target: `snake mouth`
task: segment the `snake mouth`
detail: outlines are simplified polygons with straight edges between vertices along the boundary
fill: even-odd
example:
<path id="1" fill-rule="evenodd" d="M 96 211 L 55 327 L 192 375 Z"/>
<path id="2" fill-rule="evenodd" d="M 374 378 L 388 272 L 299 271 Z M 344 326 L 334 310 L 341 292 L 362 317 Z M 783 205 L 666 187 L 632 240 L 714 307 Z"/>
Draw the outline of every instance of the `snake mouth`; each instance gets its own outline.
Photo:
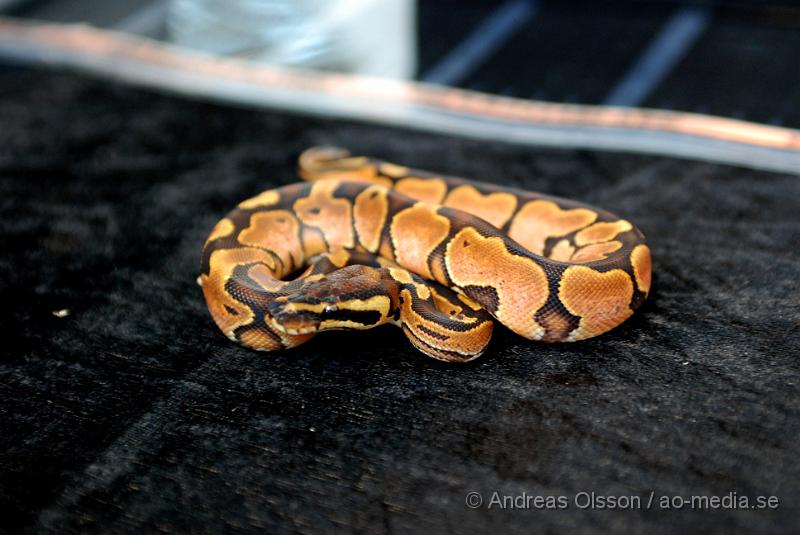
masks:
<path id="1" fill-rule="evenodd" d="M 291 335 L 299 335 L 316 333 L 320 330 L 321 322 L 321 318 L 319 313 L 309 309 L 307 304 L 300 302 L 294 302 L 287 300 L 276 300 L 268 305 L 266 318 L 268 323 L 273 327 L 279 331 Z"/>

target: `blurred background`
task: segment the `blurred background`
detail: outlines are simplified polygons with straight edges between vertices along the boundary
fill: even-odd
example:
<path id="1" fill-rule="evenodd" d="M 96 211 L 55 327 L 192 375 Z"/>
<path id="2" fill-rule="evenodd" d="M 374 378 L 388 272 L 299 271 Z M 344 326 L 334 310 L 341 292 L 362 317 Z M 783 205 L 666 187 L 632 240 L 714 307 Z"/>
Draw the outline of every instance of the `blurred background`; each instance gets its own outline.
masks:
<path id="1" fill-rule="evenodd" d="M 93 0 L 0 0 L 0 14 L 57 22 L 85 22 L 95 26 L 171 41 L 183 46 L 277 64 L 412 79 L 521 98 L 557 102 L 649 107 L 711 114 L 781 126 L 800 127 L 800 8 L 791 3 L 630 1 L 597 2 L 526 0 L 487 1 L 447 0 L 119 0 L 110 3 Z"/>
<path id="2" fill-rule="evenodd" d="M 571 107 L 571 103 L 657 108 L 723 116 L 783 127 L 800 128 L 800 8 L 788 3 L 405 0 L 0 0 L 0 14 L 55 23 L 79 23 L 178 44 L 180 53 L 137 39 L 0 19 L 0 302 L 0 511 L 0 533 L 532 533 L 733 533 L 796 534 L 800 515 L 800 396 L 800 217 L 800 131 L 686 115 Z M 336 145 L 399 163 L 589 202 L 636 222 L 649 239 L 655 261 L 653 293 L 640 313 L 609 334 L 576 345 L 534 344 L 498 327 L 490 351 L 472 365 L 446 366 L 422 357 L 395 328 L 321 336 L 296 350 L 265 356 L 242 349 L 221 335 L 211 320 L 196 280 L 202 244 L 223 213 L 257 192 L 296 181 L 296 155 L 313 145 Z M 468 509 L 464 496 L 495 491 L 517 496 L 643 496 L 778 496 L 779 510 L 718 509 L 646 510 L 493 511 Z M 288 75 L 233 62 L 196 60 L 185 48 L 273 64 L 407 79 L 483 92 L 472 94 L 342 76 Z M 485 93 L 565 104 L 559 107 L 484 97 Z"/>

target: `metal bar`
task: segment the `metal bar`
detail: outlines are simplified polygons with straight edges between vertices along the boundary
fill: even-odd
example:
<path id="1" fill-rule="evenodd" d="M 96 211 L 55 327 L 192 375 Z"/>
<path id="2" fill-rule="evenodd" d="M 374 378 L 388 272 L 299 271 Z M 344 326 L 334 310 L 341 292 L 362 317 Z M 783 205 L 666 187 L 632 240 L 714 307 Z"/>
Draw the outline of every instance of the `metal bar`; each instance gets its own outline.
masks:
<path id="1" fill-rule="evenodd" d="M 620 82 L 605 99 L 604 104 L 612 106 L 637 106 L 644 102 L 692 46 L 707 27 L 711 19 L 711 13 L 706 9 L 692 7 L 680 9 L 673 15 Z"/>
<path id="2" fill-rule="evenodd" d="M 110 29 L 132 34 L 150 37 L 155 37 L 164 26 L 164 24 L 169 8 L 170 0 L 154 0 L 154 1 L 136 11 L 114 24 Z"/>
<path id="3" fill-rule="evenodd" d="M 20 6 L 25 3 L 29 2 L 31 0 L 0 0 L 0 12 L 5 12 Z"/>
<path id="4" fill-rule="evenodd" d="M 800 174 L 800 131 L 737 120 L 688 113 L 646 109 L 543 103 L 412 82 L 279 68 L 237 59 L 211 56 L 146 39 L 77 25 L 38 24 L 0 17 L 0 58 L 12 59 L 25 64 L 66 68 L 184 96 L 327 117 L 343 118 L 474 138 L 506 141 L 529 145 L 638 152 L 697 159 Z"/>
<path id="5" fill-rule="evenodd" d="M 461 82 L 486 60 L 492 56 L 498 49 L 526 23 L 533 17 L 537 9 L 537 3 L 531 0 L 509 0 L 490 15 L 471 33 L 458 45 L 449 52 L 436 64 L 419 78 L 425 82 L 446 85 L 456 85 Z"/>

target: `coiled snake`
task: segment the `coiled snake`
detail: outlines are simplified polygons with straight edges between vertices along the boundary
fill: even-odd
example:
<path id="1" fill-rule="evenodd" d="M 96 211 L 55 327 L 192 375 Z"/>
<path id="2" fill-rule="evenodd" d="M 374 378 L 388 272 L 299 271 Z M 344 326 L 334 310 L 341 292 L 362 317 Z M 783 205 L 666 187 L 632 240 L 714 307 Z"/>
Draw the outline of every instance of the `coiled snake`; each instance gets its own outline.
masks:
<path id="1" fill-rule="evenodd" d="M 577 341 L 602 334 L 625 321 L 645 300 L 651 284 L 651 257 L 642 233 L 629 222 L 603 210 L 569 200 L 431 173 L 366 157 L 352 156 L 342 148 L 310 148 L 300 156 L 300 176 L 309 181 L 269 190 L 243 202 L 215 225 L 202 250 L 200 283 L 213 320 L 228 337 L 252 349 L 270 351 L 296 347 L 320 331 L 335 329 L 368 329 L 388 322 L 400 326 L 413 345 L 431 357 L 449 361 L 469 361 L 484 352 L 493 331 L 492 317 L 523 337 L 546 342 Z M 304 269 L 294 280 L 282 280 Z"/>

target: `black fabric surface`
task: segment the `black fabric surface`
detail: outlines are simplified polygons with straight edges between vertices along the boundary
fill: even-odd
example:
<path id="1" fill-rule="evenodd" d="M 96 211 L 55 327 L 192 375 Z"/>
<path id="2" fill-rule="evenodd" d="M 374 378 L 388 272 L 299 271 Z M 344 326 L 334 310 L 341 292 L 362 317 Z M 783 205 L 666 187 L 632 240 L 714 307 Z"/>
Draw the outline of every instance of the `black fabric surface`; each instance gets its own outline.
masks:
<path id="1" fill-rule="evenodd" d="M 800 478 L 797 455 L 800 425 L 797 285 L 800 237 L 798 177 L 658 157 L 536 149 L 192 102 L 61 73 L 18 70 L 0 75 L 0 270 L 2 347 L 0 385 L 0 523 L 6 531 L 173 532 L 496 532 L 792 533 L 798 529 Z M 635 221 L 648 236 L 654 255 L 654 290 L 648 303 L 628 323 L 604 336 L 578 344 L 546 345 L 530 342 L 499 328 L 486 356 L 468 365 L 444 365 L 417 353 L 395 327 L 359 333 L 329 333 L 300 348 L 277 354 L 254 353 L 232 344 L 213 326 L 195 281 L 201 245 L 215 222 L 238 202 L 268 187 L 295 181 L 293 160 L 302 149 L 314 144 L 336 144 L 403 163 L 585 200 Z M 777 496 L 777 510 L 663 510 L 658 505 L 663 496 Z M 488 506 L 493 494 L 567 497 L 567 510 L 514 510 Z M 642 510 L 579 509 L 572 500 L 578 492 L 641 496 Z M 481 492 L 485 504 L 474 511 L 465 505 L 466 494 Z M 67 318 L 51 314 L 68 308 Z"/>

